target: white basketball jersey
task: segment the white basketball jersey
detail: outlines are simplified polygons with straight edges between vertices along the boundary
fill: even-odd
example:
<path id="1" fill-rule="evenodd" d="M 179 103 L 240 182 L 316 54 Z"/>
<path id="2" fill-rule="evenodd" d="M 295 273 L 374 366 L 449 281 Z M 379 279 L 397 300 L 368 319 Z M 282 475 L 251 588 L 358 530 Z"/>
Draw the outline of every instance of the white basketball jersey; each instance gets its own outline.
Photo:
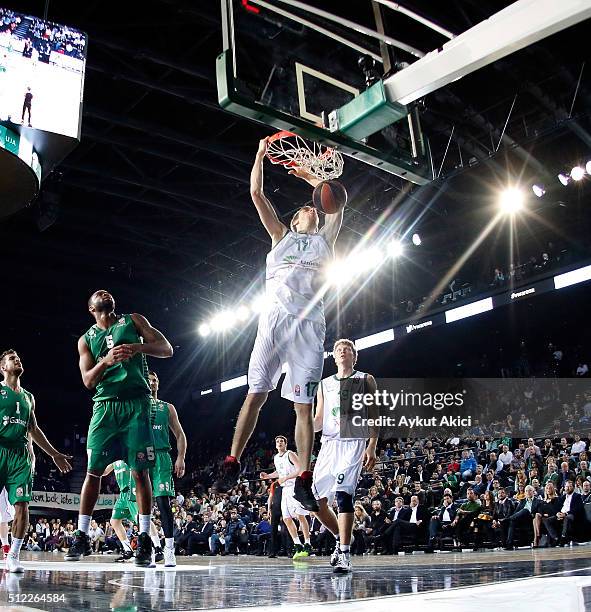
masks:
<path id="1" fill-rule="evenodd" d="M 274 462 L 276 470 L 280 477 L 284 477 L 289 475 L 294 472 L 294 467 L 293 463 L 289 460 L 289 451 L 287 451 L 281 456 L 278 452 L 274 457 Z M 295 479 L 290 479 L 281 484 L 282 487 L 293 487 L 295 484 Z"/>
<path id="2" fill-rule="evenodd" d="M 334 375 L 321 380 L 321 386 L 324 404 L 323 409 L 323 424 L 321 441 L 332 439 L 341 439 L 340 434 L 340 399 L 341 381 L 346 379 L 339 379 Z M 366 373 L 354 370 L 352 374 L 347 379 L 354 379 L 353 384 L 360 389 L 351 392 L 355 392 L 364 393 L 365 385 Z"/>
<path id="3" fill-rule="evenodd" d="M 303 234 L 289 231 L 282 239 L 268 254 L 266 260 L 266 293 L 271 303 L 280 305 L 288 313 L 315 321 L 324 322 L 323 300 L 320 294 L 323 284 L 323 271 L 326 265 L 332 258 L 332 251 L 322 234 Z"/>

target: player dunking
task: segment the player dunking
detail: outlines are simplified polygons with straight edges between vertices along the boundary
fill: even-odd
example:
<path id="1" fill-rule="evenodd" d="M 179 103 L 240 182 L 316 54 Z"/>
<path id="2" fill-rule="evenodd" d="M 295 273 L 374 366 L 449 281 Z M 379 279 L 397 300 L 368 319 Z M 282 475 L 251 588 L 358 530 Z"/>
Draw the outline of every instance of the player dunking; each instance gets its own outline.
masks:
<path id="1" fill-rule="evenodd" d="M 313 490 L 319 504 L 318 518 L 335 537 L 337 544 L 331 558 L 335 573 L 346 573 L 351 570 L 350 555 L 350 548 L 354 514 L 353 497 L 363 465 L 368 470 L 373 470 L 376 460 L 377 431 L 373 431 L 366 446 L 366 438 L 350 439 L 341 439 L 340 407 L 346 393 L 349 397 L 354 393 L 373 393 L 376 389 L 376 383 L 373 376 L 353 369 L 358 358 L 354 343 L 346 338 L 335 341 L 333 353 L 338 373 L 322 380 L 318 391 L 314 425 L 315 431 L 322 431 L 322 446 L 316 461 L 313 476 Z M 339 511 L 338 520 L 331 506 L 335 496 Z"/>
<path id="2" fill-rule="evenodd" d="M 96 323 L 78 340 L 79 364 L 84 386 L 95 390 L 93 412 L 87 438 L 88 467 L 81 494 L 80 513 L 74 541 L 64 559 L 75 561 L 90 553 L 88 533 L 92 513 L 98 498 L 102 473 L 109 464 L 119 459 L 125 460 L 131 468 L 136 483 L 140 533 L 135 560 L 137 566 L 149 566 L 152 561 L 152 543 L 149 536 L 152 499 L 151 485 L 148 470 L 153 465 L 155 457 L 150 415 L 151 406 L 145 355 L 164 358 L 172 356 L 173 350 L 167 339 L 140 314 L 115 315 L 115 299 L 106 290 L 99 290 L 89 298 L 88 308 Z"/>
<path id="3" fill-rule="evenodd" d="M 311 490 L 312 476 L 309 470 L 314 436 L 312 413 L 312 407 L 318 384 L 322 377 L 325 329 L 324 311 L 322 297 L 323 269 L 333 256 L 333 248 L 342 223 L 343 211 L 327 215 L 324 226 L 318 231 L 319 218 L 316 209 L 310 205 L 300 208 L 292 218 L 289 229 L 280 221 L 274 207 L 263 192 L 263 165 L 267 144 L 266 138 L 260 141 L 251 174 L 251 196 L 262 223 L 272 239 L 272 248 L 266 258 L 266 294 L 270 305 L 260 316 L 257 334 L 248 369 L 249 390 L 238 417 L 230 454 L 224 461 L 222 478 L 215 484 L 217 489 L 229 489 L 234 485 L 240 472 L 240 457 L 257 423 L 259 412 L 269 394 L 276 386 L 284 363 L 287 371 L 282 388 L 282 397 L 293 401 L 296 414 L 295 439 L 301 472 L 294 484 L 295 497 L 308 511 L 317 511 L 317 504 Z M 304 169 L 299 168 L 289 171 L 314 187 L 321 182 Z"/>
<path id="4" fill-rule="evenodd" d="M 35 400 L 30 392 L 21 387 L 20 378 L 25 370 L 16 351 L 11 349 L 0 354 L 0 368 L 3 378 L 0 388 L 0 490 L 5 487 L 8 493 L 8 500 L 14 507 L 14 518 L 12 526 L 12 544 L 6 558 L 6 567 L 11 572 L 24 572 L 19 560 L 20 551 L 29 521 L 28 505 L 31 498 L 33 478 L 33 464 L 29 446 L 29 434 L 34 442 L 51 457 L 62 473 L 71 471 L 70 456 L 62 454 L 53 447 L 37 424 L 35 413 Z"/>
<path id="5" fill-rule="evenodd" d="M 287 439 L 280 435 L 275 438 L 277 453 L 274 457 L 275 471 L 271 473 L 262 472 L 259 477 L 264 480 L 278 478 L 278 484 L 282 487 L 281 506 L 281 512 L 283 520 L 294 543 L 294 559 L 310 556 L 311 550 L 309 525 L 306 517 L 310 514 L 294 497 L 294 480 L 299 473 L 299 464 L 297 455 L 291 451 L 287 449 Z M 303 546 L 300 540 L 295 520 L 298 520 L 304 539 Z"/>
<path id="6" fill-rule="evenodd" d="M 186 436 L 178 418 L 177 411 L 173 405 L 158 399 L 159 379 L 155 372 L 150 371 L 149 376 L 149 381 L 152 398 L 151 407 L 151 416 L 154 440 L 155 456 L 155 465 L 151 468 L 150 473 L 153 489 L 153 494 L 160 512 L 161 522 L 165 537 L 164 560 L 165 567 L 176 567 L 176 562 L 174 552 L 174 540 L 173 536 L 174 522 L 170 499 L 175 497 L 173 477 L 173 468 L 170 453 L 171 448 L 169 436 L 169 428 L 173 433 L 177 442 L 177 457 L 174 467 L 174 474 L 179 478 L 183 478 L 185 471 L 185 459 L 187 444 Z"/>

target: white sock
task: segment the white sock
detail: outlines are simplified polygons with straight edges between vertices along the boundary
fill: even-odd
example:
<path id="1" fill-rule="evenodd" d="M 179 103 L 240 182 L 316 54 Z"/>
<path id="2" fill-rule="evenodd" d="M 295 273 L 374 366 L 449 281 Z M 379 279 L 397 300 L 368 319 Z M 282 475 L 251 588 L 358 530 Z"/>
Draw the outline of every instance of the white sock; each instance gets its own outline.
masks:
<path id="1" fill-rule="evenodd" d="M 165 547 L 169 549 L 174 549 L 174 538 L 165 538 Z"/>
<path id="2" fill-rule="evenodd" d="M 161 547 L 161 542 L 158 536 L 154 535 L 151 535 L 151 538 L 154 545 L 154 547 L 159 548 Z"/>
<path id="3" fill-rule="evenodd" d="M 121 542 L 122 545 L 124 549 L 124 551 L 132 551 L 132 550 L 129 539 L 126 538 L 125 540 Z"/>
<path id="4" fill-rule="evenodd" d="M 150 533 L 151 516 L 150 514 L 146 515 L 139 514 L 139 527 L 140 533 Z"/>
<path id="5" fill-rule="evenodd" d="M 309 545 L 311 544 L 310 537 L 309 537 L 305 539 L 305 544 Z"/>
<path id="6" fill-rule="evenodd" d="M 301 541 L 299 537 L 300 536 L 296 536 L 292 538 L 295 545 L 296 544 L 301 545 Z"/>
<path id="7" fill-rule="evenodd" d="M 350 550 L 350 545 L 345 545 L 341 544 L 340 547 L 341 552 L 346 553 L 348 553 Z"/>
<path id="8" fill-rule="evenodd" d="M 80 514 L 78 518 L 78 530 L 82 531 L 83 533 L 88 534 L 91 519 L 91 515 L 84 515 Z"/>
<path id="9" fill-rule="evenodd" d="M 11 555 L 17 558 L 19 557 L 20 551 L 23 541 L 23 539 L 19 539 L 13 537 L 10 552 Z"/>

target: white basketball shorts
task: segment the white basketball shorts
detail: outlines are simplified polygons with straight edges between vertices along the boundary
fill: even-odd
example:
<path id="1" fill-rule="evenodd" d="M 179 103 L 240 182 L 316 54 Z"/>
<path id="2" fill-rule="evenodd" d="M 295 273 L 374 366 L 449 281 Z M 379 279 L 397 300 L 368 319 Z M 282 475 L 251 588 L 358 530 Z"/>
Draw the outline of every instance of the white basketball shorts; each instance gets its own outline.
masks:
<path id="1" fill-rule="evenodd" d="M 275 307 L 261 314 L 254 346 L 251 355 L 248 372 L 249 393 L 269 392 L 275 389 L 284 365 L 286 373 L 281 392 L 282 397 L 296 403 L 312 404 L 322 375 L 324 359 L 325 324 L 297 317 L 286 312 L 279 307 Z"/>
<path id="2" fill-rule="evenodd" d="M 340 491 L 354 495 L 362 469 L 366 446 L 366 441 L 362 439 L 343 440 L 339 439 L 328 439 L 323 441 L 314 468 L 312 490 L 316 499 L 327 498 L 329 507 L 332 503 L 336 492 Z"/>
<path id="3" fill-rule="evenodd" d="M 0 523 L 6 523 L 12 521 L 14 518 L 15 511 L 14 506 L 10 504 L 8 497 L 8 493 L 6 489 L 7 488 L 3 488 L 0 494 Z"/>
<path id="4" fill-rule="evenodd" d="M 295 519 L 303 515 L 307 516 L 309 513 L 294 496 L 294 489 L 293 485 L 288 487 L 283 487 L 282 489 L 281 510 L 283 518 L 290 518 Z"/>

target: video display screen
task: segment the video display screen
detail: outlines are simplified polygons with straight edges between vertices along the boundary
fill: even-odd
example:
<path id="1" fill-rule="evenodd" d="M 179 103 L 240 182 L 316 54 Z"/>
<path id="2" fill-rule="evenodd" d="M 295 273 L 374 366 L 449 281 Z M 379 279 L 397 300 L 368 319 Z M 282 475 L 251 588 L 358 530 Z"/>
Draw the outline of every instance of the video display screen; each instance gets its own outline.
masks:
<path id="1" fill-rule="evenodd" d="M 32 16 L 25 15 L 8 9 L 0 8 L 0 121 L 8 122 L 76 138 L 79 136 L 87 44 L 86 34 L 72 27 L 57 24 Z"/>

